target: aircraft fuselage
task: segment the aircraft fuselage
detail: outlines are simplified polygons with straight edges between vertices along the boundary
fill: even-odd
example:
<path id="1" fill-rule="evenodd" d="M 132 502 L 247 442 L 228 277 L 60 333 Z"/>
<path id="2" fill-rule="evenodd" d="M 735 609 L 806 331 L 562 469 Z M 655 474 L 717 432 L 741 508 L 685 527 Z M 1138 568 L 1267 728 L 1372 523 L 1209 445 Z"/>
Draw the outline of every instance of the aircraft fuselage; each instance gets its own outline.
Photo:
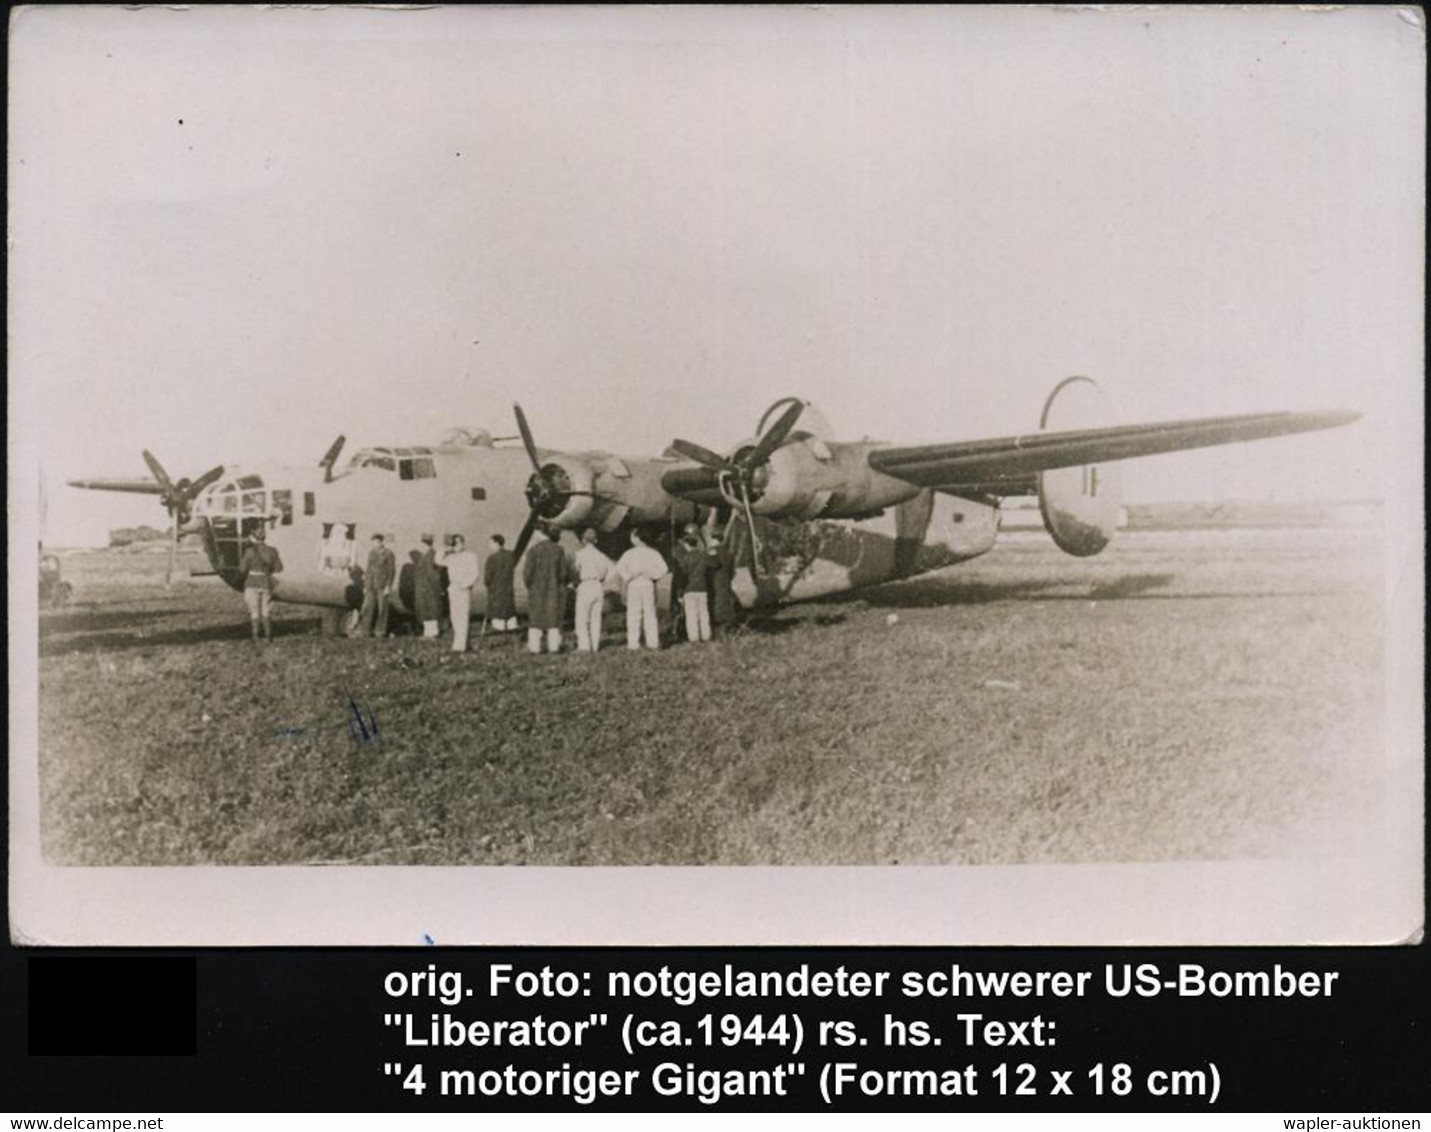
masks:
<path id="1" fill-rule="evenodd" d="M 362 451 L 330 480 L 322 467 L 232 467 L 194 503 L 194 516 L 212 567 L 231 587 L 241 587 L 239 565 L 244 547 L 260 524 L 284 561 L 274 597 L 285 602 L 354 610 L 362 603 L 362 575 L 373 534 L 383 534 L 401 569 L 422 551 L 422 535 L 433 535 L 440 558 L 449 536 L 460 534 L 485 563 L 492 534 L 502 534 L 511 549 L 527 517 L 532 466 L 522 449 L 480 445 L 438 445 Z M 871 518 L 779 523 L 756 517 L 766 570 L 756 579 L 749 568 L 748 536 L 742 522 L 729 527 L 739 563 L 734 582 L 736 597 L 747 607 L 811 599 L 926 571 L 979 555 L 992 547 L 997 529 L 997 507 L 919 489 Z M 603 549 L 615 559 L 628 545 L 626 531 L 637 525 L 665 552 L 687 521 L 713 522 L 711 510 L 662 491 L 659 477 L 681 462 L 674 459 L 629 460 L 602 453 L 549 453 L 541 457 L 594 469 L 589 496 L 574 496 L 553 519 L 571 551 L 582 528 L 595 527 Z M 486 592 L 480 581 L 473 593 L 473 611 L 485 610 Z M 410 603 L 400 582 L 394 604 L 405 611 Z M 526 596 L 518 571 L 517 596 L 520 609 Z"/>

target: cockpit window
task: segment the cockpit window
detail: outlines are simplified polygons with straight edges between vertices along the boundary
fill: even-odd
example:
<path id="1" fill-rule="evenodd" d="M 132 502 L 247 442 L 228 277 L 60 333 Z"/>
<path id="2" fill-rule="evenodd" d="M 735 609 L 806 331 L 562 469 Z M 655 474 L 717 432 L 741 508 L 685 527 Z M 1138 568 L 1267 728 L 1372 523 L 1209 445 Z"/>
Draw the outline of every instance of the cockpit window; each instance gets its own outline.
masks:
<path id="1" fill-rule="evenodd" d="M 397 473 L 402 481 L 435 478 L 437 473 L 431 447 L 402 447 L 365 449 L 355 454 L 350 463 L 350 468 L 372 468 Z"/>
<path id="2" fill-rule="evenodd" d="M 396 471 L 396 462 L 389 450 L 385 449 L 364 449 L 355 454 L 350 462 L 350 468 L 355 469 L 370 467 L 388 471 Z"/>
<path id="3" fill-rule="evenodd" d="M 271 496 L 264 488 L 262 477 L 255 475 L 247 475 L 225 482 L 202 494 L 193 502 L 195 515 L 215 517 L 234 517 L 243 516 L 246 523 L 253 520 L 278 518 L 285 523 L 292 523 L 292 491 L 274 491 Z"/>

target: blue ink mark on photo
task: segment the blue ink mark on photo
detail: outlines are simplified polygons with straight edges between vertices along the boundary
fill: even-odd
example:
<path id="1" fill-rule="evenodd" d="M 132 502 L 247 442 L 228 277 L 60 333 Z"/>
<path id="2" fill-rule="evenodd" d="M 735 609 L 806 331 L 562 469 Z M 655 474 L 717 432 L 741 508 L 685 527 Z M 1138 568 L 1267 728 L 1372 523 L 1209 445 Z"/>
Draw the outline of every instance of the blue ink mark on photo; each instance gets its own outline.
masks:
<path id="1" fill-rule="evenodd" d="M 364 714 L 365 708 L 345 689 L 345 694 L 352 712 L 352 717 L 349 721 L 349 732 L 353 739 L 360 743 L 369 743 L 377 741 L 381 736 L 375 715 L 370 708 L 366 708 L 366 718 Z"/>
<path id="2" fill-rule="evenodd" d="M 283 739 L 296 738 L 301 736 L 316 735 L 322 728 L 320 721 L 314 721 L 303 725 L 282 727 L 274 731 L 271 737 L 277 739 Z"/>
<path id="3" fill-rule="evenodd" d="M 380 740 L 380 730 L 374 712 L 345 689 L 342 693 L 347 702 L 350 713 L 346 721 L 349 735 L 356 742 L 364 745 Z M 280 727 L 271 733 L 271 739 L 290 739 L 303 736 L 314 737 L 331 729 L 333 722 L 316 719 L 301 725 Z"/>
<path id="4" fill-rule="evenodd" d="M 429 933 L 423 933 L 423 940 L 426 945 L 435 946 L 435 940 Z"/>

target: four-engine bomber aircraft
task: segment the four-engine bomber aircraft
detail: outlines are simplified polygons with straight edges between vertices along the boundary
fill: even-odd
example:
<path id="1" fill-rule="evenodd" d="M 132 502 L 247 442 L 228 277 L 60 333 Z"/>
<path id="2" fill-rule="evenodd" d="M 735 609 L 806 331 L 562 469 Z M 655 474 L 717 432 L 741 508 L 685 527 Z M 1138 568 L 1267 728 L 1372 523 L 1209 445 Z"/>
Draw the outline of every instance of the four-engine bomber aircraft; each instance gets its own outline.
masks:
<path id="1" fill-rule="evenodd" d="M 731 533 L 737 550 L 736 595 L 747 608 L 809 599 L 922 573 L 978 556 L 994 546 L 1002 498 L 1036 494 L 1046 528 L 1060 548 L 1076 557 L 1096 554 L 1107 545 L 1118 525 L 1121 497 L 1118 460 L 1333 427 L 1357 420 L 1354 412 L 1267 413 L 1127 426 L 1112 425 L 1105 395 L 1091 379 L 1073 376 L 1058 384 L 1045 403 L 1037 434 L 909 447 L 874 441 L 835 442 L 812 405 L 787 397 L 767 409 L 754 436 L 723 455 L 682 439 L 657 458 L 628 458 L 601 451 L 555 451 L 538 448 L 520 406 L 515 407 L 522 445 L 506 445 L 483 431 L 453 430 L 438 445 L 363 448 L 340 470 L 341 435 L 315 467 L 218 466 L 194 480 L 172 480 L 150 452 L 143 453 L 153 478 L 71 480 L 74 487 L 158 495 L 173 519 L 173 536 L 199 534 L 214 574 L 239 589 L 239 559 L 254 530 L 262 524 L 286 564 L 274 592 L 277 600 L 325 608 L 328 628 L 351 629 L 362 599 L 362 568 L 370 535 L 383 533 L 402 565 L 416 552 L 422 535 L 462 534 L 484 556 L 492 534 L 516 535 L 519 558 L 537 522 L 545 522 L 572 545 L 580 529 L 595 527 L 608 554 L 625 549 L 625 531 L 638 527 L 665 551 L 684 523 L 721 524 Z M 400 586 L 395 605 L 409 611 L 412 597 Z M 474 612 L 486 609 L 480 581 L 473 594 Z"/>

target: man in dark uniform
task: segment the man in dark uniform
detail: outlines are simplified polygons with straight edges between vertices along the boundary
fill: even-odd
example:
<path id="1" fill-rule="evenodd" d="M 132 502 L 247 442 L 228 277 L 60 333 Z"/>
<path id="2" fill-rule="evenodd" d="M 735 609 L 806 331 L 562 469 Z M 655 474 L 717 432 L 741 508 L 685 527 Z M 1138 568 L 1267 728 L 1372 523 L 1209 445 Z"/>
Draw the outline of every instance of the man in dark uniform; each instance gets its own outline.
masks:
<path id="1" fill-rule="evenodd" d="M 531 545 L 523 557 L 523 577 L 527 590 L 528 616 L 528 652 L 541 652 L 543 634 L 549 653 L 561 652 L 561 629 L 565 605 L 566 587 L 570 577 L 570 568 L 564 551 L 549 537 L 546 529 L 539 526 L 533 534 Z"/>
<path id="2" fill-rule="evenodd" d="M 515 559 L 511 551 L 506 549 L 504 536 L 495 533 L 491 538 L 491 550 L 484 567 L 483 581 L 486 592 L 485 618 L 487 626 L 496 631 L 508 631 L 517 629 L 514 585 Z"/>
<path id="3" fill-rule="evenodd" d="M 706 552 L 709 570 L 711 617 L 714 637 L 718 639 L 727 635 L 737 622 L 738 608 L 732 585 L 735 566 L 733 549 L 727 545 L 719 531 L 714 531 L 710 535 Z"/>
<path id="4" fill-rule="evenodd" d="M 682 538 L 676 547 L 673 556 L 681 583 L 681 603 L 687 639 L 693 643 L 711 640 L 711 627 L 708 588 L 709 563 L 706 548 L 701 540 L 699 527 L 694 522 L 686 525 Z"/>
<path id="5" fill-rule="evenodd" d="M 373 635 L 383 639 L 387 634 L 390 592 L 396 578 L 396 565 L 394 553 L 386 546 L 383 534 L 374 534 L 371 539 L 371 546 L 363 579 L 364 592 L 361 616 L 361 635 Z"/>
<path id="6" fill-rule="evenodd" d="M 277 549 L 266 546 L 266 529 L 261 523 L 253 532 L 251 544 L 245 551 L 240 564 L 241 580 L 245 601 L 250 615 L 253 641 L 258 642 L 261 630 L 264 640 L 272 641 L 272 628 L 270 616 L 275 576 L 284 569 Z"/>

